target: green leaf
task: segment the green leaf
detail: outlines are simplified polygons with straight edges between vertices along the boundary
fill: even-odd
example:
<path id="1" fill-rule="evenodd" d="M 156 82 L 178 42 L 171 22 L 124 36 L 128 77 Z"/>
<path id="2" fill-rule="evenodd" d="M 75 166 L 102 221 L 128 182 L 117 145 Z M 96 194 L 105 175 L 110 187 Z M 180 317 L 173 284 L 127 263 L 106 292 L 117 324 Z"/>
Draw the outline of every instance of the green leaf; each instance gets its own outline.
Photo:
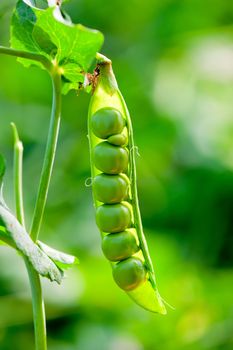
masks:
<path id="1" fill-rule="evenodd" d="M 68 25 L 64 19 L 63 21 L 57 9 L 49 8 L 45 11 L 35 11 L 37 18 L 37 25 L 50 35 L 51 40 L 57 48 L 55 59 L 57 63 L 62 69 L 64 77 L 72 82 L 83 82 L 83 75 L 79 73 L 87 71 L 96 55 L 103 42 L 103 37 L 101 33 L 95 30 L 89 29 L 79 24 L 75 25 L 68 23 Z"/>
<path id="2" fill-rule="evenodd" d="M 87 71 L 95 57 L 96 53 L 103 44 L 103 35 L 98 31 L 87 28 L 80 24 L 74 25 L 60 9 L 59 6 L 40 9 L 32 6 L 32 1 L 28 0 L 19 0 L 13 14 L 11 26 L 11 44 L 13 48 L 37 53 L 45 56 L 55 65 L 59 66 L 66 81 L 66 84 L 70 82 L 70 89 L 74 88 L 74 83 L 83 83 L 83 73 Z M 33 61 L 20 58 L 20 62 L 27 66 L 33 64 L 42 65 Z"/>
<path id="3" fill-rule="evenodd" d="M 69 63 L 64 63 L 62 68 L 64 73 L 63 74 L 67 80 L 68 81 L 72 82 L 70 83 L 76 83 L 77 85 L 77 82 L 83 83 L 84 81 L 84 74 L 80 72 L 82 71 L 80 67 L 78 70 L 77 65 L 77 64 L 67 62 Z"/>
<path id="4" fill-rule="evenodd" d="M 43 252 L 45 252 L 48 257 L 52 260 L 53 260 L 56 265 L 61 269 L 67 269 L 72 267 L 75 265 L 79 264 L 79 259 L 74 256 L 70 255 L 54 249 L 55 248 L 52 248 L 40 241 L 36 242 Z"/>
<path id="5" fill-rule="evenodd" d="M 34 268 L 40 275 L 48 278 L 52 281 L 56 281 L 57 283 L 61 283 L 63 273 L 54 263 L 32 240 L 22 225 L 18 221 L 10 211 L 5 206 L 0 203 L 0 226 L 5 227 L 6 231 L 18 250 L 27 258 Z"/>
<path id="6" fill-rule="evenodd" d="M 48 33 L 44 32 L 42 28 L 37 28 L 36 23 L 37 19 L 35 13 L 31 7 L 22 0 L 17 2 L 15 10 L 12 17 L 11 28 L 11 45 L 13 48 L 36 53 L 41 54 L 51 60 L 52 55 L 53 56 L 57 49 L 50 39 Z M 19 61 L 27 67 L 31 65 L 39 65 L 42 69 L 43 67 L 41 64 L 35 61 L 28 60 L 19 58 Z"/>
<path id="7" fill-rule="evenodd" d="M 74 90 L 78 90 L 79 84 L 75 83 L 67 82 L 63 82 L 62 89 L 62 94 L 65 95 L 71 90 L 73 89 Z"/>
<path id="8" fill-rule="evenodd" d="M 32 7 L 36 6 L 37 7 L 41 9 L 45 9 L 49 6 L 47 5 L 52 1 L 50 0 L 23 0 L 25 3 Z M 52 0 L 54 4 L 54 1 L 56 1 L 56 0 Z"/>

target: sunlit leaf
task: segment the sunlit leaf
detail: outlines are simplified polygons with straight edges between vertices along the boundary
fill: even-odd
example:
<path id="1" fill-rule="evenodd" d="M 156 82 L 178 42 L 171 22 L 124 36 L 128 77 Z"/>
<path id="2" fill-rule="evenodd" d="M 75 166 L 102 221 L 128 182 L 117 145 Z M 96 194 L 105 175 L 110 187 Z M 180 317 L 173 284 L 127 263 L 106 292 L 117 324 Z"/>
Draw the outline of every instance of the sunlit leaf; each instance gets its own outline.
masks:
<path id="1" fill-rule="evenodd" d="M 99 31 L 90 29 L 80 24 L 75 25 L 70 20 L 68 16 L 61 11 L 59 6 L 51 7 L 44 9 L 40 9 L 33 6 L 33 2 L 28 0 L 19 0 L 12 17 L 11 30 L 11 44 L 13 48 L 36 53 L 44 56 L 54 64 L 59 66 L 63 75 L 67 81 L 66 84 L 70 83 L 70 89 L 74 88 L 74 82 L 79 83 L 83 83 L 83 72 L 87 71 L 103 43 L 103 36 Z M 34 64 L 41 66 L 41 64 L 33 61 L 20 58 L 20 62 L 27 66 Z"/>
<path id="2" fill-rule="evenodd" d="M 61 269 L 66 269 L 70 268 L 79 263 L 79 261 L 76 257 L 57 250 L 47 245 L 40 241 L 37 242 L 37 243 L 43 252 L 45 252 L 48 257 L 52 260 L 53 260 L 56 265 Z"/>
<path id="3" fill-rule="evenodd" d="M 6 227 L 5 228 L 10 237 L 13 241 L 16 247 L 30 262 L 34 268 L 41 276 L 48 277 L 51 281 L 55 281 L 61 284 L 63 273 L 45 253 L 34 243 L 26 231 L 23 227 L 9 210 L 4 206 L 0 203 L 0 226 Z"/>

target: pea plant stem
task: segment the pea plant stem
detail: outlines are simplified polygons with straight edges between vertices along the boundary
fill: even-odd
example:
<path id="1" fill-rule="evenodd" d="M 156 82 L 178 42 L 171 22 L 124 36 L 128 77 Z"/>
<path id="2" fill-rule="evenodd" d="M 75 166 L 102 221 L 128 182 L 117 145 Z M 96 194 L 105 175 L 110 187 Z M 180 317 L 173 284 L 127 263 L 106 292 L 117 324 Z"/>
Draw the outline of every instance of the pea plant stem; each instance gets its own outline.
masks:
<path id="1" fill-rule="evenodd" d="M 25 265 L 28 273 L 31 291 L 32 296 L 33 316 L 34 321 L 35 341 L 35 346 L 36 350 L 47 350 L 46 329 L 46 319 L 45 314 L 44 303 L 42 293 L 40 278 L 38 274 L 34 269 L 28 260 L 24 258 Z M 19 138 L 16 126 L 12 123 L 13 132 L 14 136 L 14 180 L 15 196 L 16 214 L 17 218 L 21 224 L 25 227 L 24 211 L 23 198 L 22 172 L 23 166 L 23 145 Z"/>
<path id="2" fill-rule="evenodd" d="M 33 316 L 34 323 L 35 343 L 35 350 L 47 350 L 47 346 L 46 323 L 46 319 L 44 303 L 41 283 L 39 275 L 28 261 L 28 260 L 24 259 L 28 274 L 30 285 L 32 298 Z"/>
<path id="3" fill-rule="evenodd" d="M 12 56 L 17 57 L 23 58 L 36 61 L 41 63 L 46 69 L 50 71 L 52 69 L 52 65 L 50 61 L 44 56 L 33 52 L 28 52 L 20 50 L 18 50 L 6 47 L 0 46 L 0 54 L 4 54 Z"/>
<path id="4" fill-rule="evenodd" d="M 53 101 L 50 125 L 41 177 L 34 214 L 32 222 L 31 235 L 32 239 L 36 241 L 38 237 L 44 212 L 52 171 L 55 155 L 60 123 L 61 105 L 61 77 L 56 66 L 55 66 L 44 56 L 39 54 L 0 46 L 0 54 L 4 54 L 36 61 L 42 64 L 52 77 L 53 93 Z M 46 329 L 46 319 L 40 279 L 39 275 L 28 261 L 29 260 L 24 259 L 28 273 L 32 296 L 33 313 L 35 334 L 35 342 L 36 350 L 47 350 Z M 22 177 L 22 171 L 23 149 L 22 144 L 19 139 L 16 127 L 12 124 L 14 135 L 15 144 L 14 151 L 14 177 L 15 197 L 17 218 L 22 225 L 25 225 L 23 202 Z M 10 245 L 12 242 L 1 233 L 3 240 Z"/>
<path id="5" fill-rule="evenodd" d="M 55 155 L 58 136 L 60 124 L 61 104 L 61 76 L 57 67 L 50 62 L 45 56 L 31 52 L 27 52 L 6 47 L 0 46 L 0 54 L 6 54 L 12 56 L 28 59 L 34 60 L 41 63 L 48 71 L 52 77 L 53 93 L 53 100 L 51 118 L 49 132 L 48 136 L 46 149 L 38 193 L 32 222 L 31 231 L 31 236 L 34 241 L 36 241 L 38 237 L 44 212 L 52 171 Z"/>
<path id="6" fill-rule="evenodd" d="M 53 100 L 51 117 L 46 149 L 39 187 L 34 214 L 32 222 L 31 231 L 31 236 L 34 241 L 36 241 L 38 237 L 43 217 L 50 182 L 54 161 L 60 124 L 61 104 L 61 76 L 55 69 L 55 73 L 51 74 L 52 78 L 53 88 Z"/>
<path id="7" fill-rule="evenodd" d="M 23 145 L 19 138 L 18 132 L 16 127 L 14 123 L 11 123 L 12 129 L 13 129 L 14 139 L 14 184 L 15 196 L 16 214 L 17 218 L 21 224 L 25 227 L 24 209 L 23 200 L 23 195 L 22 178 L 23 170 L 22 172 L 23 160 Z"/>

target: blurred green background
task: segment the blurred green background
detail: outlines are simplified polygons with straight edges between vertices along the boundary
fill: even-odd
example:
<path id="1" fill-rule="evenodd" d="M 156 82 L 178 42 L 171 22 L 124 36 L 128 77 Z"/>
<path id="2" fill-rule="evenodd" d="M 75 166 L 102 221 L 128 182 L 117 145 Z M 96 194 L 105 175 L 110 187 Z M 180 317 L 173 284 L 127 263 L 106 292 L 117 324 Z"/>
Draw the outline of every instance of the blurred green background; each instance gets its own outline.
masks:
<path id="1" fill-rule="evenodd" d="M 175 311 L 169 309 L 166 317 L 148 313 L 133 303 L 113 282 L 109 265 L 101 253 L 99 233 L 95 225 L 91 188 L 84 185 L 90 174 L 87 128 L 87 109 L 90 96 L 82 92 L 78 98 L 74 92 L 64 97 L 61 130 L 57 155 L 42 232 L 42 239 L 53 246 L 78 256 L 81 262 L 80 266 L 69 272 L 62 286 L 43 281 L 48 321 L 48 341 L 50 350 L 219 350 L 233 349 L 233 181 L 233 2 L 226 0 L 143 0 L 112 1 L 72 0 L 65 6 L 74 21 L 102 31 L 105 35 L 105 43 L 102 52 L 111 58 L 119 85 L 131 112 L 135 133 L 135 141 L 141 156 L 137 158 L 139 194 L 144 225 L 156 271 L 159 288 L 162 296 L 175 307 Z M 17 125 L 25 147 L 24 170 L 25 203 L 28 226 L 32 215 L 48 127 L 51 101 L 51 83 L 47 74 L 35 68 L 25 69 L 12 58 L 0 56 L 0 152 L 7 158 L 7 174 L 5 182 L 5 195 L 8 205 L 13 209 L 12 168 L 12 137 L 9 123 L 13 120 Z M 22 260 L 11 249 L 0 247 L 0 350 L 33 349 L 33 332 L 29 286 Z M 8 46 L 10 17 L 15 0 L 0 0 L 0 43 Z"/>

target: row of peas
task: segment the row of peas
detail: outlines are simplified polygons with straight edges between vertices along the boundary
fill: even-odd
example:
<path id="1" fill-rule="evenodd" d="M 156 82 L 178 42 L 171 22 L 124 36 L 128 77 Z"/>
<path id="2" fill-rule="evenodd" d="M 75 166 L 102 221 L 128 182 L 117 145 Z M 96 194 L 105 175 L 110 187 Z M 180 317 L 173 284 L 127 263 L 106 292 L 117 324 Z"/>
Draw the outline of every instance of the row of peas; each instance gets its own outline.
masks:
<path id="1" fill-rule="evenodd" d="M 129 291 L 135 289 L 146 280 L 147 271 L 142 260 L 134 255 L 140 250 L 139 241 L 136 230 L 133 227 L 133 218 L 132 207 L 130 203 L 130 182 L 127 176 L 129 168 L 129 151 L 127 147 L 128 139 L 128 134 L 126 121 L 118 109 L 110 107 L 106 107 L 98 110 L 91 116 L 91 129 L 94 135 L 103 141 L 99 142 L 95 147 L 93 153 L 95 167 L 102 173 L 95 176 L 93 180 L 93 191 L 96 200 L 102 203 L 96 208 L 96 221 L 99 228 L 104 234 L 102 242 L 102 250 L 107 259 L 114 263 L 113 268 L 113 277 L 118 286 L 124 290 Z"/>

